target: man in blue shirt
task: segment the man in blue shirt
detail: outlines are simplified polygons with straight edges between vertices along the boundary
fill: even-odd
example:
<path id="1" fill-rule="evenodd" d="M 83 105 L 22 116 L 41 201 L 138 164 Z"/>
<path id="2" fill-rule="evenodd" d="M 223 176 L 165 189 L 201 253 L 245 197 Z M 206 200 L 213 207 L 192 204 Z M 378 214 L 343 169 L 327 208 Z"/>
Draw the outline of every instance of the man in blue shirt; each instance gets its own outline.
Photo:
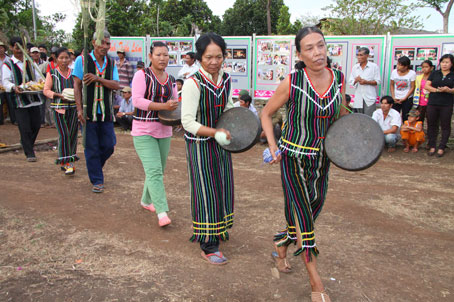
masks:
<path id="1" fill-rule="evenodd" d="M 101 193 L 104 189 L 104 180 L 102 168 L 109 157 L 113 154 L 116 141 L 113 124 L 114 120 L 113 99 L 113 91 L 120 89 L 118 71 L 114 61 L 107 56 L 107 53 L 110 48 L 110 33 L 105 29 L 103 38 L 100 45 L 96 44 L 96 36 L 94 33 L 92 43 L 94 50 L 89 54 L 87 58 L 80 56 L 76 59 L 74 69 L 72 73 L 74 77 L 74 89 L 75 99 L 77 106 L 79 121 L 86 127 L 85 148 L 84 152 L 85 154 L 87 170 L 90 180 L 93 185 L 92 191 L 96 193 Z M 84 83 L 87 87 L 86 119 L 83 114 L 82 88 Z M 88 72 L 84 74 L 83 69 L 83 60 L 88 60 Z"/>
<path id="2" fill-rule="evenodd" d="M 134 108 L 131 97 L 132 96 L 131 89 L 131 88 L 127 86 L 122 89 L 121 94 L 122 92 L 122 99 L 120 105 L 119 111 L 116 116 L 117 116 L 117 120 L 124 130 L 131 130 Z"/>

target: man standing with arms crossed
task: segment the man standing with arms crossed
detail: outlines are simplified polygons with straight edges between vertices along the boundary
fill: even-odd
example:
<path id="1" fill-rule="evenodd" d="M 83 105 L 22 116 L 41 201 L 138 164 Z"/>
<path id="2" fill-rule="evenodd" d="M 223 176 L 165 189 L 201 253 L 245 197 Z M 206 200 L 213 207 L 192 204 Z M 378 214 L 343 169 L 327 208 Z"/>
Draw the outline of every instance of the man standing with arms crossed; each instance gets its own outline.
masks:
<path id="1" fill-rule="evenodd" d="M 353 86 L 355 90 L 353 106 L 354 112 L 363 113 L 371 117 L 376 108 L 377 94 L 377 87 L 381 82 L 379 68 L 375 63 L 368 61 L 369 55 L 369 49 L 366 47 L 361 47 L 357 52 L 357 59 L 358 63 L 353 66 L 349 81 L 349 84 Z"/>
<path id="2" fill-rule="evenodd" d="M 92 42 L 94 49 L 86 58 L 79 56 L 75 62 L 75 67 L 72 74 L 74 77 L 74 89 L 75 99 L 77 106 L 79 121 L 86 127 L 85 148 L 84 152 L 85 154 L 87 170 L 90 180 L 93 185 L 92 191 L 95 193 L 102 193 L 104 189 L 103 167 L 108 158 L 113 154 L 116 141 L 114 130 L 113 91 L 120 89 L 118 71 L 114 61 L 106 55 L 110 47 L 110 34 L 106 29 L 100 46 L 96 43 L 94 34 Z M 86 120 L 83 115 L 82 86 L 83 88 L 82 80 L 87 86 Z M 83 60 L 88 60 L 88 72 L 84 74 L 83 69 Z"/>

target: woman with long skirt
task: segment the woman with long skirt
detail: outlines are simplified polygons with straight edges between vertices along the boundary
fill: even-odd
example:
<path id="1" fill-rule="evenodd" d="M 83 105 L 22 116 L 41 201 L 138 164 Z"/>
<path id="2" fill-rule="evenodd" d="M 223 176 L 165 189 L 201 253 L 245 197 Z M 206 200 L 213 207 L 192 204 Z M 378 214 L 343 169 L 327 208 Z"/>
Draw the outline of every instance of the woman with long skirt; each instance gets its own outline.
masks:
<path id="1" fill-rule="evenodd" d="M 308 273 L 312 290 L 312 301 L 330 301 L 316 267 L 316 257 L 319 253 L 315 238 L 314 223 L 321 211 L 326 197 L 330 162 L 324 150 L 323 140 L 330 125 L 342 114 L 348 113 L 340 105 L 346 105 L 345 101 L 344 75 L 338 70 L 329 68 L 326 45 L 323 33 L 317 27 L 303 27 L 296 36 L 295 41 L 299 63 L 295 66 L 296 70 L 283 80 L 264 108 L 261 116 L 262 126 L 267 138 L 273 159 L 270 164 L 280 163 L 282 184 L 285 201 L 285 216 L 287 224 L 284 231 L 278 232 L 274 239 L 276 252 L 272 254 L 278 270 L 284 273 L 291 272 L 291 267 L 286 257 L 288 246 L 292 243 L 296 243 L 298 248 L 294 255 L 301 255 Z M 285 104 L 288 117 L 284 124 L 281 137 L 277 143 L 273 135 L 272 117 L 275 112 Z"/>
<path id="2" fill-rule="evenodd" d="M 223 38 L 213 32 L 201 36 L 196 43 L 197 54 L 196 58 L 201 64 L 201 68 L 190 78 L 185 81 L 182 93 L 182 124 L 185 130 L 186 153 L 190 186 L 193 234 L 190 240 L 200 243 L 202 257 L 211 264 L 222 265 L 227 263 L 227 259 L 219 249 L 220 241 L 225 241 L 229 239 L 228 229 L 232 227 L 234 218 L 234 199 L 233 176 L 231 154 L 222 148 L 214 138 L 217 133 L 221 133 L 230 140 L 230 133 L 223 129 L 216 129 L 216 123 L 223 112 L 233 107 L 231 95 L 231 79 L 229 75 L 220 70 L 226 54 L 226 44 Z"/>

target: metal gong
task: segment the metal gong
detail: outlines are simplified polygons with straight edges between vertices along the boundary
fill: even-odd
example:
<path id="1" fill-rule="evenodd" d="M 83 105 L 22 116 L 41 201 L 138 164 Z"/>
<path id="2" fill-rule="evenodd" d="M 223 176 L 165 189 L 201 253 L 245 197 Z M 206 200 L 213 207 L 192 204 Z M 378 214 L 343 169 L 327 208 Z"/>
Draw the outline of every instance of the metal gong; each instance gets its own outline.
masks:
<path id="1" fill-rule="evenodd" d="M 379 158 L 385 143 L 383 131 L 378 124 L 373 119 L 366 115 L 357 113 L 353 113 L 342 117 L 332 124 L 328 130 L 326 136 L 324 143 L 325 150 L 329 158 L 334 164 L 340 168 L 351 171 L 359 171 L 371 167 Z"/>
<path id="2" fill-rule="evenodd" d="M 223 112 L 216 124 L 217 129 L 223 128 L 229 131 L 231 135 L 231 140 L 230 144 L 222 146 L 221 147 L 230 152 L 235 153 L 243 152 L 253 147 L 260 137 L 261 129 L 260 122 L 256 115 L 247 108 L 240 107 L 236 107 Z"/>
<path id="3" fill-rule="evenodd" d="M 177 107 L 174 111 L 160 110 L 158 114 L 159 121 L 164 125 L 170 126 L 179 125 L 181 124 L 181 102 L 179 102 Z"/>

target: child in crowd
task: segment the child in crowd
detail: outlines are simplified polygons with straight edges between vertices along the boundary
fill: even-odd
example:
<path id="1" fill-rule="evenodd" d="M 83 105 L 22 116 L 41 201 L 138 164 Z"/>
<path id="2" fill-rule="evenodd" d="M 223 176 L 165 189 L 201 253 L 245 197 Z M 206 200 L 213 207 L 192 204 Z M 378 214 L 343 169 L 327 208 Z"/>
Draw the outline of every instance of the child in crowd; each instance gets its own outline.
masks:
<path id="1" fill-rule="evenodd" d="M 419 119 L 423 125 L 425 119 L 429 93 L 425 88 L 426 81 L 427 81 L 429 76 L 433 70 L 433 65 L 430 60 L 426 60 L 421 64 L 422 72 L 424 72 L 416 77 L 415 86 L 415 90 L 413 99 L 413 103 L 416 108 L 417 105 L 417 108 L 420 113 Z"/>
<path id="2" fill-rule="evenodd" d="M 411 109 L 408 115 L 408 120 L 404 121 L 404 125 L 401 128 L 401 137 L 404 143 L 405 147 L 403 151 L 407 153 L 410 151 L 410 147 L 413 147 L 411 152 L 415 153 L 418 152 L 418 148 L 425 140 L 424 133 L 422 130 L 422 121 L 419 121 L 420 112 L 415 109 Z"/>
<path id="3" fill-rule="evenodd" d="M 176 82 L 178 93 L 178 101 L 182 102 L 181 101 L 181 95 L 182 89 L 184 82 L 182 79 L 177 79 Z"/>

